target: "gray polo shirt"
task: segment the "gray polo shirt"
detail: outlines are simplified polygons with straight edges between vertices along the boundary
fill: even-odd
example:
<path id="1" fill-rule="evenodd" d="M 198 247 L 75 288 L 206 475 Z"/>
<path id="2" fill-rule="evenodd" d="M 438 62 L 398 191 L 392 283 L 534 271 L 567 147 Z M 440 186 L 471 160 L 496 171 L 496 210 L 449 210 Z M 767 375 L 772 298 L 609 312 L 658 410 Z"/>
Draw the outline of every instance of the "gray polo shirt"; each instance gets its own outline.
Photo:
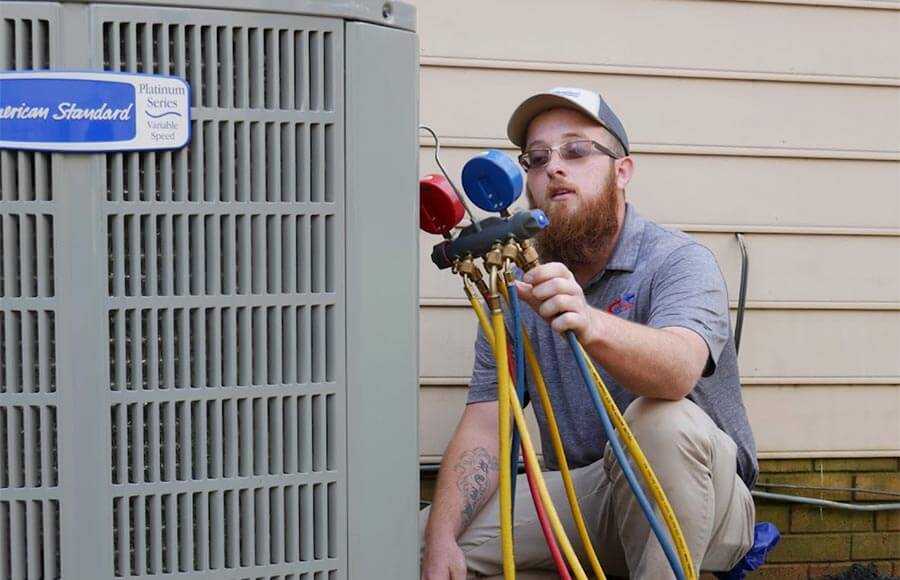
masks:
<path id="1" fill-rule="evenodd" d="M 738 448 L 737 471 L 750 488 L 755 481 L 758 471 L 755 444 L 742 399 L 735 347 L 730 325 L 726 286 L 715 259 L 709 250 L 685 234 L 664 228 L 643 218 L 628 204 L 622 232 L 607 266 L 585 286 L 584 291 L 588 303 L 622 318 L 657 328 L 676 326 L 694 330 L 705 340 L 709 349 L 709 357 L 703 375 L 688 397 L 705 411 L 719 427 L 735 441 Z M 570 468 L 587 465 L 601 458 L 607 440 L 596 412 L 566 341 L 524 303 L 522 315 L 535 349 L 553 404 Z M 496 400 L 496 368 L 490 347 L 479 329 L 475 350 L 475 362 L 468 395 L 468 403 Z M 546 465 L 552 470 L 558 467 L 534 381 L 529 375 L 527 385 L 538 420 Z M 598 365 L 598 370 L 621 411 L 637 397 L 622 387 L 605 369 Z"/>

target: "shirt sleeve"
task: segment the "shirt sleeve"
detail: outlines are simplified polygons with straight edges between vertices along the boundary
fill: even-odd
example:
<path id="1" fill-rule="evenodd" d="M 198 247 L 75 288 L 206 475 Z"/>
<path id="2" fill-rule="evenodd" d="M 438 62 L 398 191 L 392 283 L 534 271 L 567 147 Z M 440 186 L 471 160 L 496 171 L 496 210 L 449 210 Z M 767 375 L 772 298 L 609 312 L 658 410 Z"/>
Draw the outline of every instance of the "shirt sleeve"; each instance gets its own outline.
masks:
<path id="1" fill-rule="evenodd" d="M 721 353 L 731 334 L 727 291 L 724 280 L 715 258 L 708 249 L 696 242 L 677 249 L 669 255 L 654 276 L 651 285 L 651 304 L 648 325 L 655 328 L 680 327 L 689 329 L 700 335 L 707 344 L 709 354 L 702 376 L 707 377 L 714 373 Z"/>
<path id="2" fill-rule="evenodd" d="M 468 392 L 467 404 L 497 400 L 497 375 L 496 364 L 492 349 L 479 324 L 475 345 L 475 352 L 472 375 Z"/>

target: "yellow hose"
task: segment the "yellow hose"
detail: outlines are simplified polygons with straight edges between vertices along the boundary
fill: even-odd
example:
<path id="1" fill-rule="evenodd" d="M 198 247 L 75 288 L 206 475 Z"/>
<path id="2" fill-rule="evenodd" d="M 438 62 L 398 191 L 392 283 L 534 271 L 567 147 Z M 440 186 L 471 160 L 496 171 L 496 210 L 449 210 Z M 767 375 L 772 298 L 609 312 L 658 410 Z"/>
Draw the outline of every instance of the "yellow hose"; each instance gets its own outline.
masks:
<path id="1" fill-rule="evenodd" d="M 686 578 L 686 580 L 696 580 L 696 574 L 691 555 L 682 531 L 672 508 L 667 499 L 666 495 L 642 451 L 596 369 L 591 358 L 579 342 L 579 346 L 592 375 L 598 392 L 609 415 L 619 435 L 635 462 L 659 507 L 673 541 Z"/>
<path id="2" fill-rule="evenodd" d="M 605 576 L 589 536 L 575 491 L 558 427 L 545 382 L 525 325 L 522 322 L 522 332 L 527 361 L 534 377 L 547 421 L 553 446 L 555 451 L 569 504 L 580 538 L 587 554 L 589 562 L 597 580 L 605 580 Z M 508 303 L 509 295 L 505 285 L 501 285 L 501 290 Z M 480 317 L 485 315 L 477 303 L 476 316 L 481 311 Z"/>
<path id="3" fill-rule="evenodd" d="M 560 548 L 578 580 L 588 580 L 585 572 L 574 551 L 556 511 L 540 470 L 537 457 L 527 427 L 524 415 L 513 386 L 508 384 L 509 393 L 508 397 L 511 401 L 514 418 L 520 432 L 523 450 L 528 459 L 527 466 L 537 487 L 546 512 L 552 528 L 557 537 Z"/>
<path id="4" fill-rule="evenodd" d="M 578 580 L 587 580 L 586 573 L 578 560 L 557 513 L 538 466 L 538 461 L 525 420 L 524 415 L 513 385 L 508 379 L 505 383 L 507 389 L 502 389 L 503 384 L 498 381 L 498 402 L 505 398 L 512 405 L 513 415 L 521 436 L 523 451 L 527 457 L 530 474 L 535 483 L 552 529 L 562 552 Z M 487 318 L 479 301 L 474 297 L 469 298 L 498 362 L 498 380 L 501 365 L 506 368 L 506 377 L 509 378 L 508 363 L 506 355 L 506 333 L 501 313 L 497 329 L 498 317 L 492 312 L 493 329 L 487 325 Z M 503 547 L 503 495 L 501 495 L 501 545 L 504 561 L 504 576 L 507 577 L 506 558 L 506 551 Z M 501 446 L 500 457 L 509 456 L 510 450 L 504 454 Z M 504 475 L 501 471 L 500 478 L 501 487 L 504 480 Z M 506 397 L 500 394 L 500 390 L 506 390 Z M 605 578 L 601 571 L 598 580 Z M 501 336 L 500 340 L 495 341 L 495 336 Z M 508 474 L 505 481 L 509 481 Z M 501 410 L 501 423 L 503 414 Z"/>
<path id="5" fill-rule="evenodd" d="M 543 376 L 529 337 L 523 325 L 523 333 L 526 356 L 537 386 L 538 391 L 550 431 L 551 438 L 559 465 L 566 493 L 578 532 L 597 580 L 605 580 L 605 576 L 592 544 L 579 506 L 555 416 Z"/>
<path id="6" fill-rule="evenodd" d="M 498 381 L 499 425 L 499 477 L 500 527 L 501 545 L 504 580 L 515 580 L 515 562 L 512 530 L 511 465 L 508 459 L 511 453 L 510 396 L 510 380 L 508 362 L 506 355 L 506 334 L 502 312 L 499 306 L 499 299 L 495 298 L 495 303 L 492 309 L 492 318 L 495 341 L 495 355 L 499 352 L 505 353 L 501 356 L 496 356 Z"/>
<path id="7" fill-rule="evenodd" d="M 481 304 L 477 297 L 474 295 L 470 295 L 469 298 L 470 303 L 477 316 L 480 325 L 490 345 L 493 347 L 494 343 L 494 336 L 490 321 Z"/>

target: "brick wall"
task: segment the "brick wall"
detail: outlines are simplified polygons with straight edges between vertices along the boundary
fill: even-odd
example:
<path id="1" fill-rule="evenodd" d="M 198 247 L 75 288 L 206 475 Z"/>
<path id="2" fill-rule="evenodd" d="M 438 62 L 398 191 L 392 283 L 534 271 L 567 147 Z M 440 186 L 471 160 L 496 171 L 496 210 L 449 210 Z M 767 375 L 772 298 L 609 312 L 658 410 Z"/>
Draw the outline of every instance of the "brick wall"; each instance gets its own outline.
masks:
<path id="1" fill-rule="evenodd" d="M 900 512 L 855 512 L 757 500 L 757 521 L 772 521 L 783 533 L 781 544 L 767 557 L 767 566 L 753 578 L 776 580 L 803 580 L 841 573 L 854 562 L 875 563 L 882 574 L 900 576 Z M 872 458 L 868 459 L 766 460 L 761 462 L 760 482 L 781 483 L 825 487 L 864 488 L 885 490 L 900 493 L 900 466 L 897 458 Z M 760 487 L 756 489 L 779 493 L 801 495 L 837 501 L 872 501 L 882 503 L 897 503 L 900 498 L 856 492 L 827 492 Z"/>
<path id="2" fill-rule="evenodd" d="M 757 522 L 773 522 L 782 532 L 782 541 L 768 556 L 766 567 L 749 577 L 760 580 L 808 580 L 841 573 L 855 562 L 875 563 L 883 576 L 900 576 L 900 512 L 855 512 L 757 500 Z M 815 459 L 762 460 L 759 482 L 780 483 L 825 487 L 864 488 L 885 490 L 900 493 L 900 458 L 869 458 L 865 459 Z M 760 490 L 847 502 L 860 501 L 887 503 L 900 502 L 900 498 L 854 492 L 827 492 L 758 487 Z M 430 501 L 433 491 L 434 475 L 422 479 L 422 499 Z M 703 580 L 711 579 L 711 575 L 704 575 Z"/>

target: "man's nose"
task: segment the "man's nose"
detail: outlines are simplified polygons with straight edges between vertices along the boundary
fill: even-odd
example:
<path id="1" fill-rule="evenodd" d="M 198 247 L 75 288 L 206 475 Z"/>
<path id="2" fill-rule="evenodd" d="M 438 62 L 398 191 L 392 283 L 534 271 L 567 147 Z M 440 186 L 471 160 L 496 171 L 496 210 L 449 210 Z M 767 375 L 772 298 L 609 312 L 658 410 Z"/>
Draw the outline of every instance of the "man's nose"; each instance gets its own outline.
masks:
<path id="1" fill-rule="evenodd" d="M 551 150 L 549 160 L 545 167 L 545 170 L 548 176 L 565 174 L 565 162 L 557 150 Z"/>

